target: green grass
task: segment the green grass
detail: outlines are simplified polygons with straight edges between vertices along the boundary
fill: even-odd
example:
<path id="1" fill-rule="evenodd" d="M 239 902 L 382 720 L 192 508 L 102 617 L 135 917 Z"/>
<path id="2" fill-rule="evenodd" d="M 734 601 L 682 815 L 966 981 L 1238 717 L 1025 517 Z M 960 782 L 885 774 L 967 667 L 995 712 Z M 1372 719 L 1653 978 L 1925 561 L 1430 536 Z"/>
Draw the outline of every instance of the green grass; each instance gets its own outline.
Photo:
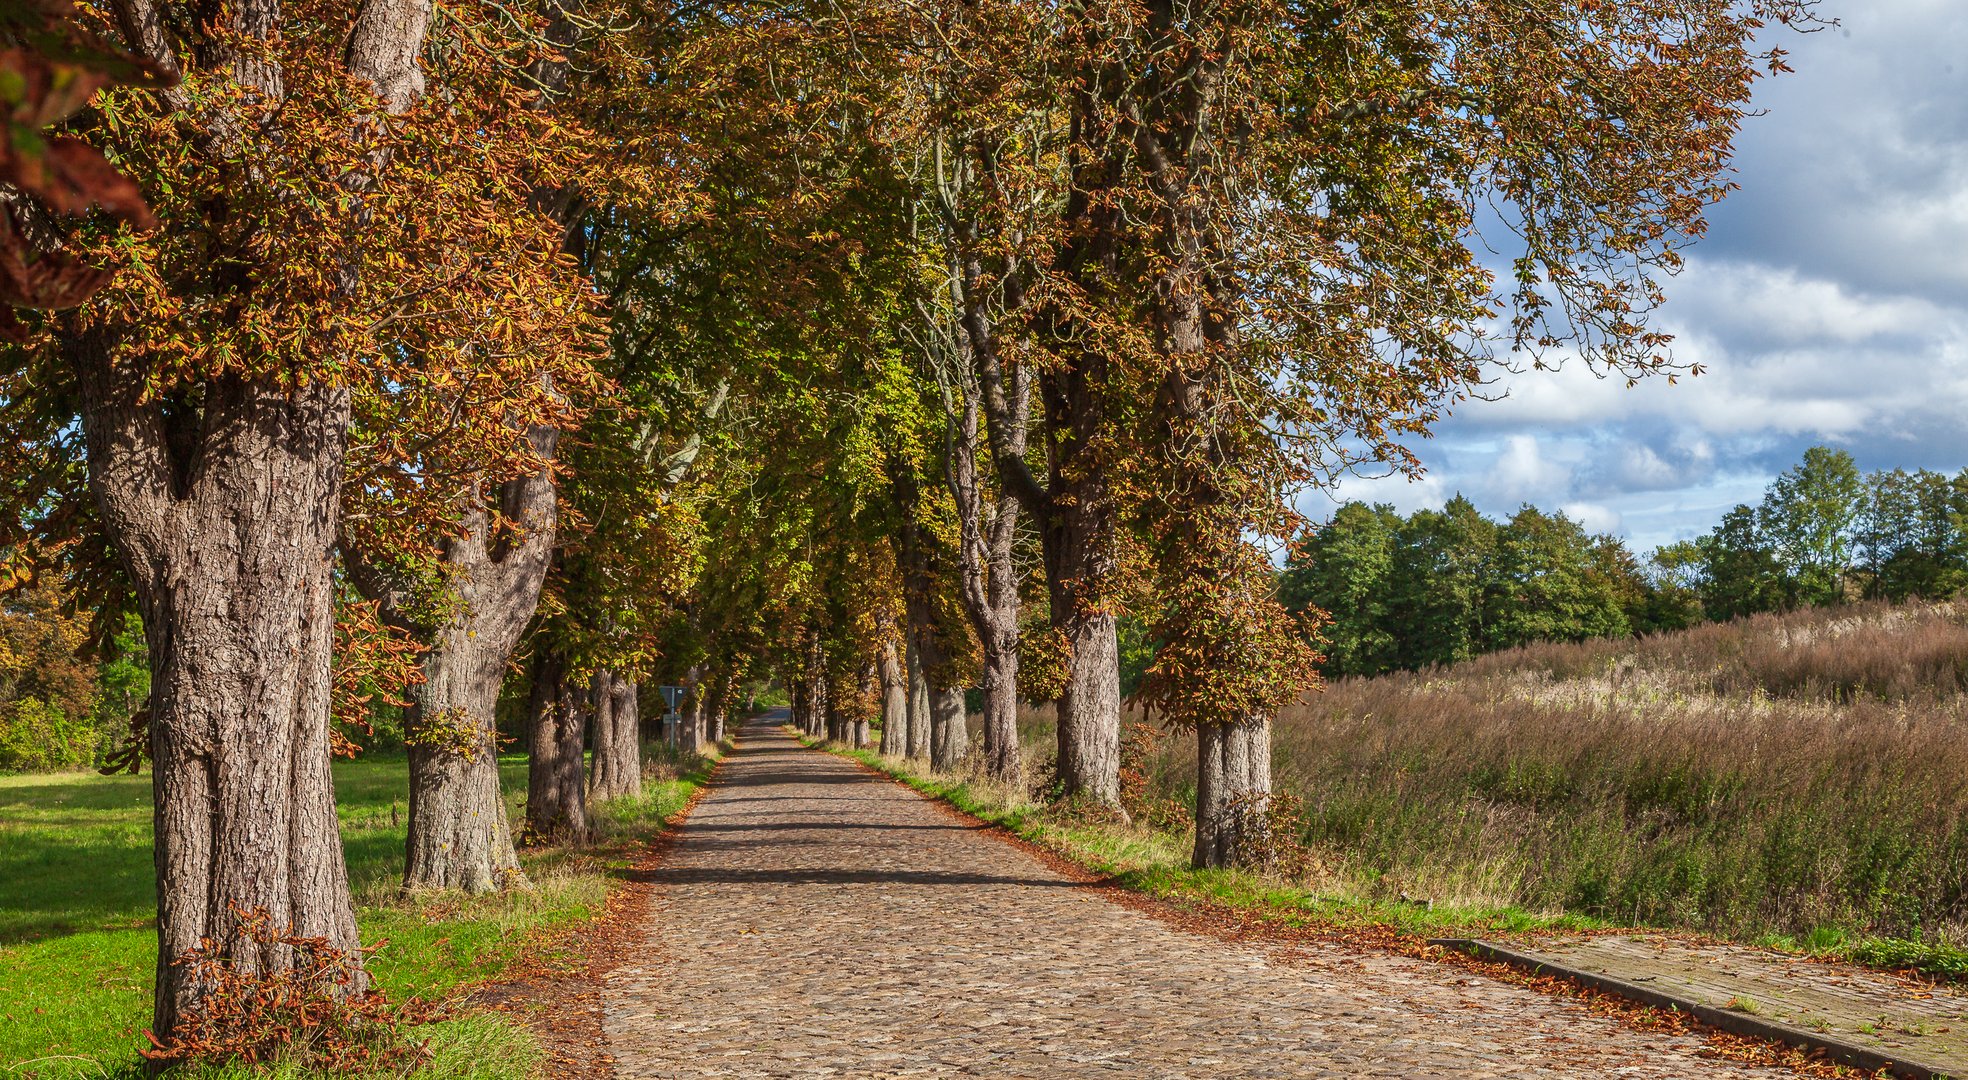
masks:
<path id="1" fill-rule="evenodd" d="M 133 1068 L 148 1018 L 155 949 L 149 777 L 61 774 L 0 777 L 0 1077 L 67 1078 L 118 1076 Z M 457 894 L 403 895 L 399 890 L 408 784 L 402 758 L 371 758 L 335 764 L 336 792 L 345 849 L 365 945 L 381 945 L 368 964 L 376 983 L 393 997 L 443 998 L 463 987 L 501 977 L 520 956 L 550 964 L 557 960 L 546 933 L 596 914 L 633 856 L 632 842 L 647 836 L 682 807 L 707 774 L 707 767 L 646 785 L 642 797 L 594 807 L 598 845 L 584 851 L 548 850 L 521 853 L 533 889 L 478 897 Z M 468 1016 L 420 1030 L 438 1057 L 419 1074 L 434 1077 L 513 1077 L 533 1075 L 538 1052 L 529 1035 L 500 1016 Z M 511 756 L 500 763 L 510 811 L 517 814 L 525 786 L 525 759 Z M 213 1080 L 245 1074 L 221 1070 L 208 1073 Z M 303 1076 L 291 1067 L 273 1076 Z"/>

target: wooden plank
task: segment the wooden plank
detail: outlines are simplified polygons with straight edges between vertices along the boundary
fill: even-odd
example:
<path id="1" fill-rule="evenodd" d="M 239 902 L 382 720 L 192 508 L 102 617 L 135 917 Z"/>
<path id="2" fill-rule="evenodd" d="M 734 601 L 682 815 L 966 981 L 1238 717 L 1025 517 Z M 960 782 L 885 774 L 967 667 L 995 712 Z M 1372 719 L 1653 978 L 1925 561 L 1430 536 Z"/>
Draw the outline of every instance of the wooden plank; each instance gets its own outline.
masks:
<path id="1" fill-rule="evenodd" d="M 1682 1011 L 1702 1023 L 1735 1034 L 1769 1039 L 1822 1052 L 1833 1061 L 1870 1071 L 1883 1070 L 1915 1080 L 1943 1080 L 1948 1077 L 1968 1076 L 1968 1062 L 1925 1060 L 1892 1047 L 1873 1047 L 1841 1033 L 1816 1031 L 1804 1026 L 1709 1004 L 1682 987 L 1679 979 L 1643 976 L 1656 984 L 1650 985 L 1604 971 L 1592 971 L 1572 958 L 1559 958 L 1481 939 L 1433 939 L 1429 943 L 1508 964 L 1534 973 L 1553 975 L 1651 1006 Z M 1714 973 L 1697 984 L 1711 996 L 1749 997 L 1742 989 L 1730 991 L 1730 982 Z M 1881 1005 L 1888 1008 L 1901 1003 L 1881 999 Z"/>

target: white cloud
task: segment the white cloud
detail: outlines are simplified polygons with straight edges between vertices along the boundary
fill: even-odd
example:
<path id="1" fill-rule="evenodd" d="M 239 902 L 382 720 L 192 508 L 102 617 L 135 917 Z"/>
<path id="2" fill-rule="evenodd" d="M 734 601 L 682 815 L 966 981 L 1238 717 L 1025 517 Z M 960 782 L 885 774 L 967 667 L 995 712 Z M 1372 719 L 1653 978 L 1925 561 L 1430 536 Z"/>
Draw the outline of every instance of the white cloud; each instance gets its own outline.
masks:
<path id="1" fill-rule="evenodd" d="M 1502 451 L 1493 460 L 1479 490 L 1497 501 L 1536 501 L 1550 498 L 1569 489 L 1573 471 L 1565 465 L 1547 458 L 1534 435 L 1518 434 L 1506 437 Z"/>
<path id="2" fill-rule="evenodd" d="M 1560 508 L 1566 516 L 1579 524 L 1590 534 L 1619 533 L 1623 524 L 1623 517 L 1617 510 L 1595 503 L 1574 502 L 1565 504 Z"/>
<path id="3" fill-rule="evenodd" d="M 1710 233 L 1693 251 L 1684 274 L 1669 282 L 1659 324 L 1676 335 L 1675 356 L 1706 371 L 1672 386 L 1657 377 L 1630 389 L 1621 378 L 1600 378 L 1574 357 L 1556 371 L 1503 372 L 1488 393 L 1500 399 L 1467 402 L 1416 448 L 1429 471 L 1423 481 L 1347 481 L 1335 496 L 1392 502 L 1405 513 L 1463 491 L 1490 515 L 1506 516 L 1527 500 L 1624 533 L 1641 549 L 1706 531 L 1733 504 L 1755 501 L 1768 481 L 1816 441 L 1845 446 L 1865 469 L 1926 467 L 1954 472 L 1968 462 L 1968 229 L 1968 111 L 1960 108 L 1968 62 L 1955 59 L 1968 34 L 1968 4 L 1957 0 L 1872 0 L 1833 11 L 1842 27 L 1784 41 L 1797 73 L 1761 83 L 1757 100 L 1769 113 L 1747 119 L 1736 157 L 1740 190 L 1712 211 Z"/>

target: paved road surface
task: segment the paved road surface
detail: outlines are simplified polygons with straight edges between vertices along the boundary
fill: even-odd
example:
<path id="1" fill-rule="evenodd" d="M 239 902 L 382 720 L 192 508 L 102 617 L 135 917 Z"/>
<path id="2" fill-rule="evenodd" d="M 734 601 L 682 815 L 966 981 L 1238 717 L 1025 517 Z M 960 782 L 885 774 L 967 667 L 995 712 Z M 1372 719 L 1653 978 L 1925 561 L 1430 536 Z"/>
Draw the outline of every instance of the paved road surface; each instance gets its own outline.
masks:
<path id="1" fill-rule="evenodd" d="M 613 972 L 604 988 L 605 1028 L 622 1077 L 903 1076 L 1076 1077 L 1773 1077 L 1792 1075 L 1696 1058 L 1693 1042 L 1631 1032 L 1565 1001 L 1406 958 L 1341 952 L 1285 962 L 1260 946 L 1232 945 L 1186 932 L 1106 899 L 912 793 L 832 755 L 804 749 L 778 729 L 776 715 L 752 723 L 660 869 L 640 961 Z"/>

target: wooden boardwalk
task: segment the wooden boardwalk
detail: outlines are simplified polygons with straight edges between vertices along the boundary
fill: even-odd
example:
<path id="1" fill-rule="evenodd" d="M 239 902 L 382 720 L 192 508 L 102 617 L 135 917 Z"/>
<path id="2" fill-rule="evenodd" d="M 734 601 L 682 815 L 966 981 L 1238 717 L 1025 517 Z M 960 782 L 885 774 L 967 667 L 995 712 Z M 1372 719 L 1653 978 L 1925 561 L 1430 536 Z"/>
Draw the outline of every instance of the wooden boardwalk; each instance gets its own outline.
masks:
<path id="1" fill-rule="evenodd" d="M 1747 947 L 1697 944 L 1670 937 L 1618 935 L 1574 938 L 1540 938 L 1527 943 L 1442 942 L 1525 967 L 1564 975 L 1650 1004 L 1679 1007 L 1718 1027 L 1820 1048 L 1836 1059 L 1870 1069 L 1885 1067 L 1908 1077 L 1968 1077 L 1968 994 L 1849 965 L 1831 964 Z"/>

